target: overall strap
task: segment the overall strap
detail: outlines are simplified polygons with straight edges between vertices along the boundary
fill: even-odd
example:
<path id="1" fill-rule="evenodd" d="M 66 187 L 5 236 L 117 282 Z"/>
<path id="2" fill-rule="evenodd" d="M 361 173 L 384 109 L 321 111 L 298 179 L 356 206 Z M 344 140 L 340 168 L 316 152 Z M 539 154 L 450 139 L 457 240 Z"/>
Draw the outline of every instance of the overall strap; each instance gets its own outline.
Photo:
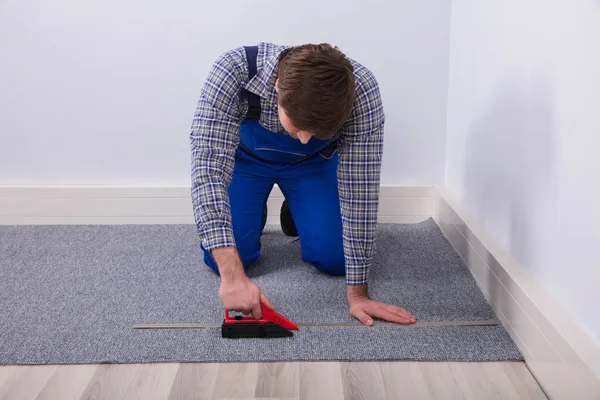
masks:
<path id="1" fill-rule="evenodd" d="M 255 122 L 259 122 L 261 113 L 260 98 L 259 96 L 249 91 L 244 89 L 245 90 L 248 102 L 248 112 L 246 116 L 246 120 L 254 121 Z M 258 46 L 244 46 L 246 54 L 248 64 L 249 80 L 253 79 L 257 72 L 257 64 Z"/>

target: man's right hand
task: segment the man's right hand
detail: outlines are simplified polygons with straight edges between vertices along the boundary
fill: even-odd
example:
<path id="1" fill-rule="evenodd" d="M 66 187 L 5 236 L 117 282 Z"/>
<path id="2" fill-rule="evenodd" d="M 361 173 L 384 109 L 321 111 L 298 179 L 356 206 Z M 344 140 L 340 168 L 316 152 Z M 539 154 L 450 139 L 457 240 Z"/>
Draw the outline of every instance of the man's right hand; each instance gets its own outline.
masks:
<path id="1" fill-rule="evenodd" d="M 265 305 L 268 309 L 275 310 L 269 299 L 261 292 L 260 288 L 247 277 L 245 273 L 239 256 L 235 248 L 222 248 L 213 250 L 212 254 L 217 264 L 221 277 L 220 298 L 226 310 L 242 312 L 245 314 L 251 314 L 256 319 L 262 318 L 261 303 Z"/>
<path id="2" fill-rule="evenodd" d="M 242 279 L 231 281 L 222 280 L 220 291 L 220 297 L 226 309 L 226 310 L 242 312 L 245 314 L 251 314 L 256 319 L 262 318 L 261 303 L 265 305 L 268 309 L 274 310 L 273 306 L 267 297 L 261 291 L 259 287 L 248 278 L 245 277 Z"/>

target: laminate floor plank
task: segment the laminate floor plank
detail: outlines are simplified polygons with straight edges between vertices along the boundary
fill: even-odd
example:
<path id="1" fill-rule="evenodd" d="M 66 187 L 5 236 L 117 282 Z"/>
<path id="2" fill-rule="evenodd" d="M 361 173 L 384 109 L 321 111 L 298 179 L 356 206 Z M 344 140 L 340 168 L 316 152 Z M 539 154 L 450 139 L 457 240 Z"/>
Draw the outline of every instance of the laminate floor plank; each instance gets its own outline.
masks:
<path id="1" fill-rule="evenodd" d="M 55 371 L 57 367 L 56 365 L 30 365 L 25 366 L 17 366 L 4 382 L 0 388 L 0 400 L 34 400 L 41 391 Z"/>
<path id="2" fill-rule="evenodd" d="M 295 362 L 275 362 L 273 363 L 263 363 L 259 364 L 257 375 L 257 382 L 255 392 L 256 398 L 297 398 L 299 395 L 299 363 Z"/>
<path id="3" fill-rule="evenodd" d="M 259 366 L 259 363 L 221 363 L 217 373 L 217 379 L 213 394 L 213 399 L 226 399 L 255 398 Z"/>
<path id="4" fill-rule="evenodd" d="M 461 389 L 452 370 L 447 362 L 428 362 L 419 364 L 425 381 L 429 390 L 430 399 L 462 400 L 466 398 Z"/>
<path id="5" fill-rule="evenodd" d="M 173 384 L 179 365 L 175 363 L 166 363 L 164 364 L 112 364 L 100 365 L 92 377 L 81 398 L 83 400 L 128 400 L 139 399 L 149 400 L 158 399 L 162 400 L 167 398 Z"/>
<path id="6" fill-rule="evenodd" d="M 377 362 L 341 362 L 341 373 L 344 391 L 344 398 L 350 400 L 383 400 L 389 398 L 384 380 L 383 372 L 381 367 L 381 363 Z"/>
<path id="7" fill-rule="evenodd" d="M 300 378 L 299 385 L 299 399 L 315 399 L 344 400 L 344 391 L 341 373 L 341 367 L 339 362 L 301 362 L 299 369 Z"/>
<path id="8" fill-rule="evenodd" d="M 98 368 L 98 365 L 59 365 L 35 400 L 78 400 L 81 396 Z"/>
<path id="9" fill-rule="evenodd" d="M 419 362 L 382 362 L 381 365 L 383 371 L 384 381 L 389 398 L 397 399 L 404 399 L 427 400 L 432 398 Z"/>
<path id="10" fill-rule="evenodd" d="M 4 366 L 0 366 L 0 389 L 5 381 L 8 380 L 11 375 L 16 371 L 17 367 L 18 366 L 10 365 L 2 365 Z"/>
<path id="11" fill-rule="evenodd" d="M 128 382 L 122 395 L 118 400 L 163 400 L 167 399 L 172 388 L 179 367 L 179 363 L 162 363 L 158 364 L 141 364 L 134 374 L 131 380 Z"/>
<path id="12" fill-rule="evenodd" d="M 213 398 L 217 376 L 220 364 L 216 363 L 209 363 L 205 364 L 199 363 L 181 363 L 179 368 L 169 395 L 168 400 L 209 400 Z"/>

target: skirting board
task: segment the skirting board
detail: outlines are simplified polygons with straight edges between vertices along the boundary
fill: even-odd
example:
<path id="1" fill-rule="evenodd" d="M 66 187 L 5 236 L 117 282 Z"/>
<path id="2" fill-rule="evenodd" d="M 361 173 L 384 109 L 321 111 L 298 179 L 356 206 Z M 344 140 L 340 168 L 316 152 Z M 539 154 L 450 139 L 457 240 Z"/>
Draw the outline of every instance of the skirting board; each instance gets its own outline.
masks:
<path id="1" fill-rule="evenodd" d="M 600 347 L 534 279 L 514 257 L 505 250 L 481 227 L 473 216 L 444 188 L 436 187 L 438 197 L 435 203 L 434 218 L 448 239 L 467 265 L 485 296 L 494 309 L 498 317 L 524 355 L 528 367 L 551 399 L 600 399 Z"/>
<path id="2" fill-rule="evenodd" d="M 97 224 L 181 224 L 194 223 L 191 199 L 190 188 L 185 186 L 167 187 L 93 186 L 55 186 L 0 186 L 0 225 Z M 393 223 L 411 223 L 423 221 L 433 215 L 435 192 L 432 186 L 412 186 L 382 185 L 380 192 L 379 221 Z M 279 213 L 283 199 L 281 191 L 275 186 L 268 200 L 268 224 L 279 224 Z"/>

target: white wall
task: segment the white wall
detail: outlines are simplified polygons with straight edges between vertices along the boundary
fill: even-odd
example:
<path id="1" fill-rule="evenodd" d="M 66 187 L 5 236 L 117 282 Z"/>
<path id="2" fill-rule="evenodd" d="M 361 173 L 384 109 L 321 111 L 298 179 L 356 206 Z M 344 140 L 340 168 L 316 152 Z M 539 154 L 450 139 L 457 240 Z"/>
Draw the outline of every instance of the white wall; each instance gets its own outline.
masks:
<path id="1" fill-rule="evenodd" d="M 444 141 L 449 21 L 449 0 L 387 2 L 315 1 L 276 2 L 263 0 L 203 1 L 124 1 L 28 0 L 30 1 L 0 1 L 0 184 L 134 184 L 189 185 L 189 127 L 202 82 L 215 58 L 230 48 L 262 41 L 290 44 L 330 41 L 374 71 L 381 85 L 388 118 L 383 183 L 434 183 L 443 181 L 445 145 Z"/>
<path id="2" fill-rule="evenodd" d="M 557 1 L 508 0 L 484 1 L 453 0 L 452 4 L 447 139 L 446 186 L 475 213 L 489 231 L 501 241 L 537 279 L 596 339 L 600 338 L 600 263 L 598 253 L 600 249 L 600 13 L 600 0 Z"/>

